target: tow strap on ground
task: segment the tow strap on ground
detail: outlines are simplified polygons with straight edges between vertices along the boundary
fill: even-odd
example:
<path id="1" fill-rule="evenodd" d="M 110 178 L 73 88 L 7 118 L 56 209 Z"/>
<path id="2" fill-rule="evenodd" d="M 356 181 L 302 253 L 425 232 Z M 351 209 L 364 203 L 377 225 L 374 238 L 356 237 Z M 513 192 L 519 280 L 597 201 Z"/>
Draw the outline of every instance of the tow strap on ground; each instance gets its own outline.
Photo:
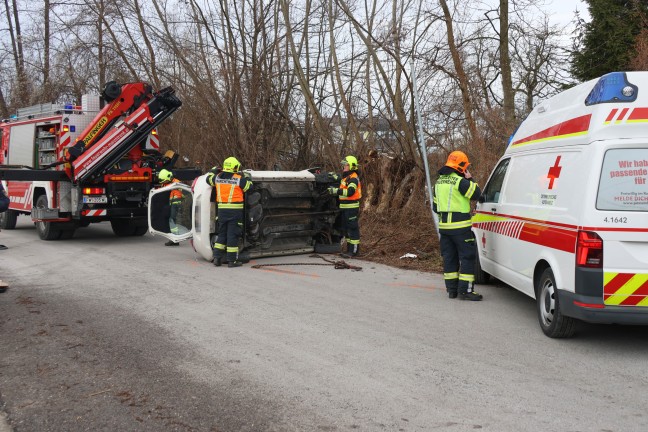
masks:
<path id="1" fill-rule="evenodd" d="M 357 266 L 349 264 L 343 260 L 337 260 L 335 259 L 331 260 L 317 254 L 313 254 L 308 257 L 315 258 L 320 258 L 327 263 L 315 263 L 307 262 L 309 263 L 301 262 L 285 263 L 263 264 L 257 264 L 250 267 L 256 269 L 266 267 L 285 266 L 308 265 L 313 265 L 326 266 L 333 265 L 335 269 L 350 269 L 356 271 L 361 271 L 362 267 Z"/>

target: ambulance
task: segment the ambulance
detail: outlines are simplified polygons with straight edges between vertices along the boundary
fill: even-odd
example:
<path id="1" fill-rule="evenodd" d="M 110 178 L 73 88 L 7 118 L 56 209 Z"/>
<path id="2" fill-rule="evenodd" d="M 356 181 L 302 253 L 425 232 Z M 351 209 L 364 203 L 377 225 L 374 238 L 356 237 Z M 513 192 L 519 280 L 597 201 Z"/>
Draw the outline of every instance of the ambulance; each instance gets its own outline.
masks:
<path id="1" fill-rule="evenodd" d="M 648 325 L 648 72 L 614 72 L 576 86 L 538 104 L 512 136 L 507 149 L 490 175 L 476 208 L 473 224 L 478 250 L 476 283 L 484 283 L 492 276 L 535 299 L 540 327 L 547 336 L 554 338 L 571 337 L 578 322 L 630 324 Z"/>

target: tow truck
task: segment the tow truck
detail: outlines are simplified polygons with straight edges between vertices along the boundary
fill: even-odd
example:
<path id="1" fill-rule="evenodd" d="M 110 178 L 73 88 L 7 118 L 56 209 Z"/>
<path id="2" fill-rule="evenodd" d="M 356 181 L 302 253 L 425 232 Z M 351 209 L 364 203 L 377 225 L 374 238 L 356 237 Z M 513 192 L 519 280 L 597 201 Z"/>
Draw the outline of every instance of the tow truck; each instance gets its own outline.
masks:
<path id="1" fill-rule="evenodd" d="M 178 155 L 172 152 L 161 154 L 156 128 L 183 104 L 170 86 L 155 93 L 149 84 L 142 82 L 119 84 L 112 81 L 107 83 L 101 95 L 105 104 L 102 108 L 99 95 L 84 95 L 80 106 L 64 104 L 43 104 L 23 109 L 11 118 L 0 121 L 0 176 L 11 200 L 10 209 L 0 215 L 0 229 L 14 229 L 19 215 L 29 215 L 36 226 L 39 237 L 44 240 L 71 239 L 76 229 L 96 222 L 109 221 L 116 236 L 140 236 L 147 232 L 147 203 L 149 191 L 157 186 L 157 172 L 163 168 L 172 170 L 177 179 L 192 179 L 200 174 L 200 170 L 173 170 Z"/>

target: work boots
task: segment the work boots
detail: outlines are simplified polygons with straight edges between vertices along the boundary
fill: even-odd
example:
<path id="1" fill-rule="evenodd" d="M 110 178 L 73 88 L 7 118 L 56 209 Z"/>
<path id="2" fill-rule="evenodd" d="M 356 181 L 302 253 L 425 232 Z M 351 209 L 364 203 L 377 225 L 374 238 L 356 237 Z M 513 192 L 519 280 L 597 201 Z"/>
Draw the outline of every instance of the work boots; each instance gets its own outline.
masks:
<path id="1" fill-rule="evenodd" d="M 477 301 L 481 301 L 483 298 L 483 296 L 473 291 L 470 292 L 458 293 L 458 298 L 461 300 Z"/>
<path id="2" fill-rule="evenodd" d="M 213 249 L 213 265 L 217 267 L 220 267 L 222 264 L 222 256 L 219 250 L 215 249 Z"/>
<path id="3" fill-rule="evenodd" d="M 179 243 L 176 243 L 170 240 L 165 243 L 165 246 L 179 246 Z"/>
<path id="4" fill-rule="evenodd" d="M 360 253 L 359 244 L 351 244 L 347 242 L 347 250 L 345 253 L 341 253 L 340 256 L 343 258 L 348 258 L 355 257 L 359 256 Z"/>
<path id="5" fill-rule="evenodd" d="M 238 261 L 229 261 L 228 264 L 228 268 L 231 268 L 238 267 L 242 266 L 242 262 Z"/>

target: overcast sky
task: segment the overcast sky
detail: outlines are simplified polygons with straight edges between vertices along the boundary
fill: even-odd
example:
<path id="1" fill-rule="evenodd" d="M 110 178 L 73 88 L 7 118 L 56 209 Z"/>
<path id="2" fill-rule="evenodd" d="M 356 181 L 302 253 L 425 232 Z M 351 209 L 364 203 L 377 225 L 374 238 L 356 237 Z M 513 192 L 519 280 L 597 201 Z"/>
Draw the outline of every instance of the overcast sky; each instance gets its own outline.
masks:
<path id="1" fill-rule="evenodd" d="M 569 24 L 574 18 L 575 11 L 578 10 L 580 14 L 585 20 L 589 20 L 589 16 L 586 3 L 581 0 L 545 0 L 547 5 L 546 8 L 547 12 L 551 14 L 552 22 L 563 25 Z"/>

